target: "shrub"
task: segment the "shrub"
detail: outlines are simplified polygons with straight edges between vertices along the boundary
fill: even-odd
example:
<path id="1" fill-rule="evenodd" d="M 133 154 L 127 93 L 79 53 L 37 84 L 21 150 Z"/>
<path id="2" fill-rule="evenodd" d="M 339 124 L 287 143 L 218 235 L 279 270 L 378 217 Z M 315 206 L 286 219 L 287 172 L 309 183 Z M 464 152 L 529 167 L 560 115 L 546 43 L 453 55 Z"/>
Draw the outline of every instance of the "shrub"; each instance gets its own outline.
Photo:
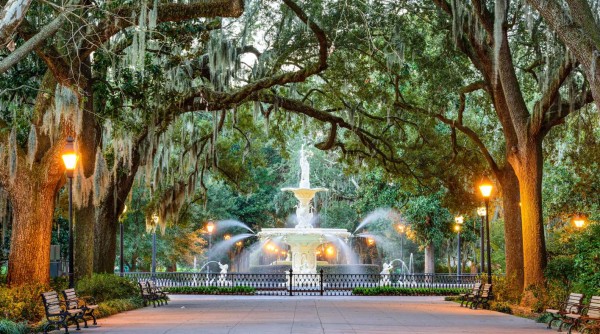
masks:
<path id="1" fill-rule="evenodd" d="M 252 295 L 255 293 L 256 289 L 252 287 L 244 286 L 227 287 L 205 286 L 199 287 L 174 287 L 166 288 L 163 290 L 170 293 L 179 294 L 199 294 L 201 295 L 206 294 L 210 295 L 221 294 L 235 294 Z"/>
<path id="2" fill-rule="evenodd" d="M 349 264 L 317 264 L 317 274 L 322 268 L 325 275 L 326 274 L 363 274 L 378 275 L 381 269 L 378 265 L 364 264 L 366 265 Z M 257 274 L 288 274 L 292 265 L 280 264 L 278 265 L 259 265 L 250 267 L 250 273 Z"/>
<path id="3" fill-rule="evenodd" d="M 360 287 L 354 288 L 352 292 L 354 295 L 375 296 L 375 295 L 402 296 L 439 296 L 458 295 L 465 292 L 466 290 L 462 288 L 413 288 L 393 287 L 389 287 L 386 286 L 382 287 L 376 287 L 366 288 Z"/>
<path id="4" fill-rule="evenodd" d="M 44 315 L 44 309 L 42 304 L 40 294 L 50 290 L 47 286 L 40 284 L 28 284 L 12 288 L 0 287 L 0 317 L 16 322 L 24 322 L 22 321 L 36 322 L 42 319 Z"/>
<path id="5" fill-rule="evenodd" d="M 111 274 L 94 274 L 89 278 L 81 279 L 77 284 L 77 293 L 81 296 L 91 296 L 95 298 L 98 303 L 105 301 L 116 299 L 126 299 L 136 297 L 139 293 L 137 285 L 128 279 Z"/>
<path id="6" fill-rule="evenodd" d="M 30 331 L 26 323 L 16 323 L 12 321 L 5 319 L 0 319 L 0 334 L 25 334 L 30 332 Z"/>
<path id="7" fill-rule="evenodd" d="M 122 299 L 114 299 L 99 303 L 99 306 L 96 312 L 98 318 L 109 316 L 115 314 L 126 311 L 132 310 L 138 308 L 143 307 L 143 302 L 141 298 L 137 297 Z"/>
<path id="8" fill-rule="evenodd" d="M 512 309 L 510 305 L 510 303 L 504 302 L 491 302 L 490 305 L 490 309 L 494 311 L 510 314 L 512 314 Z"/>

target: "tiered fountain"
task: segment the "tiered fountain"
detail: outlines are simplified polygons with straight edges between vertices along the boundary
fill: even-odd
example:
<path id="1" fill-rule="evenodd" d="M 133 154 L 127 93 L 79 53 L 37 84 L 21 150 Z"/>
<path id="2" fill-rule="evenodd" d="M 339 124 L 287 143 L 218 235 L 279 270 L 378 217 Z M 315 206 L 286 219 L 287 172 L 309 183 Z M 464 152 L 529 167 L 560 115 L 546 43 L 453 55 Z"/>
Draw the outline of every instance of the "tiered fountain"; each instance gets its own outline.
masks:
<path id="1" fill-rule="evenodd" d="M 301 176 L 300 183 L 298 188 L 283 188 L 282 191 L 292 191 L 299 202 L 296 209 L 296 224 L 295 228 L 264 228 L 257 234 L 263 243 L 269 240 L 277 239 L 286 244 L 290 247 L 292 267 L 293 272 L 299 274 L 317 274 L 317 248 L 322 244 L 329 242 L 335 238 L 347 241 L 351 234 L 346 229 L 334 229 L 314 228 L 312 224 L 314 220 L 314 208 L 311 204 L 311 201 L 317 192 L 329 190 L 324 188 L 311 188 L 309 175 L 310 169 L 307 152 L 302 148 L 300 152 L 300 158 Z"/>

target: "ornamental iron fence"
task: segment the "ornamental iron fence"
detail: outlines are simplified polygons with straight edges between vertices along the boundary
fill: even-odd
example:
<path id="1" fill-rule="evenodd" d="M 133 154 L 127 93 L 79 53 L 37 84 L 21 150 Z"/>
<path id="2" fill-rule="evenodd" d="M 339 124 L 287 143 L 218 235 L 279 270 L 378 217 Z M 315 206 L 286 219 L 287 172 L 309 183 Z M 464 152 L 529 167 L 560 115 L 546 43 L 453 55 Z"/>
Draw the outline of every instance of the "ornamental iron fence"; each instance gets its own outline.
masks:
<path id="1" fill-rule="evenodd" d="M 391 274 L 387 275 L 375 274 L 324 274 L 322 270 L 316 274 L 296 274 L 291 271 L 274 274 L 230 273 L 225 274 L 217 273 L 173 272 L 124 272 L 124 276 L 136 281 L 144 281 L 151 280 L 155 281 L 157 286 L 164 288 L 173 287 L 249 287 L 254 288 L 257 295 L 287 295 L 291 296 L 314 295 L 335 296 L 352 295 L 352 291 L 356 288 L 369 288 L 384 287 L 418 289 L 423 293 L 442 288 L 449 288 L 470 289 L 474 283 L 481 281 L 481 276 L 474 274 Z"/>

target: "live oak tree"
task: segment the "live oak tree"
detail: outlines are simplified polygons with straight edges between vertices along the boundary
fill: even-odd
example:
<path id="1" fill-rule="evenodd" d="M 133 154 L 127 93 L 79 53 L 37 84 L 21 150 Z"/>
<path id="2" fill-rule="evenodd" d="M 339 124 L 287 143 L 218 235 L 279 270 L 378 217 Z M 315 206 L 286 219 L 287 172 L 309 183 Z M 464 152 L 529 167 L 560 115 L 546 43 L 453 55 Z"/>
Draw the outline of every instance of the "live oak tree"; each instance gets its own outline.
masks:
<path id="1" fill-rule="evenodd" d="M 140 7 L 134 7 L 113 2 L 109 5 L 101 4 L 83 2 L 81 7 L 75 8 L 72 19 L 75 26 L 63 25 L 64 33 L 44 40 L 35 48 L 36 56 L 43 60 L 48 69 L 39 85 L 39 92 L 35 98 L 16 99 L 12 96 L 2 96 L 5 102 L 11 104 L 2 120 L 2 128 L 11 130 L 2 132 L 2 164 L 0 168 L 2 187 L 8 192 L 13 210 L 13 226 L 9 264 L 8 281 L 11 286 L 30 282 L 48 283 L 49 271 L 47 264 L 49 259 L 50 233 L 55 195 L 64 181 L 64 169 L 60 157 L 65 137 L 69 134 L 77 137 L 77 142 L 82 154 L 82 171 L 87 177 L 94 173 L 95 154 L 100 138 L 94 126 L 95 120 L 91 108 L 92 87 L 91 54 L 115 35 L 133 25 L 130 14 L 140 11 Z M 197 17 L 238 16 L 243 12 L 243 4 L 239 1 L 213 1 L 191 4 L 159 4 L 155 11 L 156 22 L 189 20 Z M 41 27 L 37 27 L 25 17 L 17 30 L 24 41 L 34 38 L 48 28 L 44 23 L 53 20 L 53 16 L 47 14 L 37 20 Z M 24 119 L 25 129 L 19 127 L 9 115 L 19 115 L 23 111 L 13 106 L 20 101 L 36 104 Z M 25 139 L 17 133 L 25 131 Z M 82 235 L 86 242 L 93 240 Z M 81 132 L 85 125 L 87 132 Z"/>

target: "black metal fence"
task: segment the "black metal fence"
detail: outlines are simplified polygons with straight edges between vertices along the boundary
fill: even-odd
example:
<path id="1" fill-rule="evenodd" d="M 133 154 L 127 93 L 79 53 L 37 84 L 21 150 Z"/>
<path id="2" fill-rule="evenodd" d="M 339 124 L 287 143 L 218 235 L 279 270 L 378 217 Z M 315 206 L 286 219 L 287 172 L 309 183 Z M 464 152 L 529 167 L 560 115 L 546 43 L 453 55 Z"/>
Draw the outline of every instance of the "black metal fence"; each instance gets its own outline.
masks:
<path id="1" fill-rule="evenodd" d="M 471 274 L 393 274 L 389 275 L 373 274 L 325 274 L 321 272 L 317 274 L 294 274 L 292 271 L 278 274 L 220 273 L 164 272 L 151 273 L 147 272 L 126 272 L 123 276 L 139 281 L 154 280 L 159 287 L 231 287 L 244 286 L 254 288 L 258 295 L 352 295 L 353 289 L 358 288 L 391 287 L 420 289 L 424 291 L 442 288 L 452 288 L 469 289 L 476 282 L 480 281 L 480 276 Z"/>

